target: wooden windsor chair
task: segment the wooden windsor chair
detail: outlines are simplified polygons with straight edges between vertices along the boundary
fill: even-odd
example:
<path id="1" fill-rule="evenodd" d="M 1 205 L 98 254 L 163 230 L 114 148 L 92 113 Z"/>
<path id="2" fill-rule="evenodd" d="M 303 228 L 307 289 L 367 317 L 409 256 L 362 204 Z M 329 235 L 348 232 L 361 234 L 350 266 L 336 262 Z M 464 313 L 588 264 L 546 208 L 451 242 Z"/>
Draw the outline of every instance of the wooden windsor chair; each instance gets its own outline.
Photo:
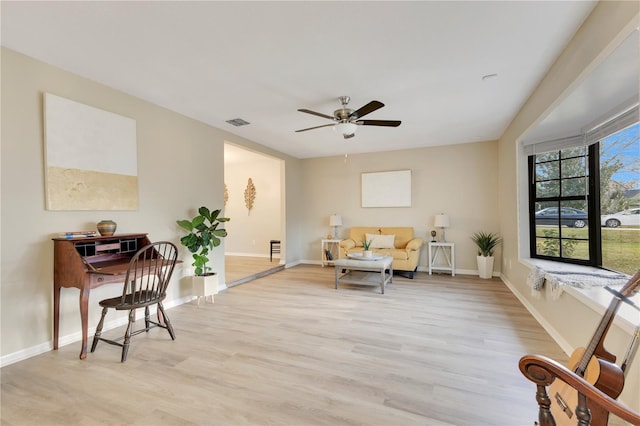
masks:
<path id="1" fill-rule="evenodd" d="M 100 301 L 99 305 L 103 308 L 102 315 L 96 330 L 90 352 L 94 352 L 99 341 L 122 347 L 121 362 L 126 361 L 131 337 L 156 327 L 163 327 L 169 332 L 171 339 L 175 341 L 175 333 L 168 317 L 165 312 L 162 302 L 166 298 L 166 293 L 177 259 L 177 249 L 174 244 L 164 241 L 160 241 L 148 245 L 140 249 L 131 259 L 125 277 L 122 295 Z M 124 336 L 117 339 L 107 339 L 101 336 L 105 318 L 109 309 L 129 311 L 128 324 Z M 145 308 L 145 327 L 134 331 L 135 311 L 140 308 Z M 157 321 L 151 320 L 149 308 L 153 305 L 157 305 Z"/>

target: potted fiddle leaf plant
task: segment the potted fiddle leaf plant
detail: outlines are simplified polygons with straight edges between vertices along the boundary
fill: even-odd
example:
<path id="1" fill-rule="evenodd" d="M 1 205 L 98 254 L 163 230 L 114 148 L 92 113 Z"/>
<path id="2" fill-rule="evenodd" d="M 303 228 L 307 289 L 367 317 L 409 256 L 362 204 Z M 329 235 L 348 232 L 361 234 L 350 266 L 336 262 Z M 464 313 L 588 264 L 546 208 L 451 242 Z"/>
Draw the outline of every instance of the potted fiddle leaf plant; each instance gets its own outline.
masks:
<path id="1" fill-rule="evenodd" d="M 493 233 L 478 232 L 473 234 L 471 238 L 478 248 L 477 261 L 478 269 L 480 278 L 487 279 L 492 278 L 494 261 L 494 257 L 493 256 L 495 248 L 501 243 L 502 239 L 497 234 Z"/>
<path id="2" fill-rule="evenodd" d="M 209 254 L 213 249 L 221 244 L 221 238 L 227 237 L 227 231 L 219 226 L 231 219 L 224 217 L 220 217 L 221 209 L 211 210 L 203 205 L 198 210 L 198 214 L 192 219 L 179 220 L 175 222 L 189 233 L 180 239 L 180 243 L 184 246 L 191 252 L 194 261 L 191 265 L 195 267 L 195 275 L 193 278 L 193 284 L 195 295 L 198 296 L 198 302 L 201 296 L 211 296 L 213 301 L 213 294 L 216 294 L 218 289 L 218 281 L 216 273 L 210 271 L 211 269 L 207 264 L 209 261 Z"/>

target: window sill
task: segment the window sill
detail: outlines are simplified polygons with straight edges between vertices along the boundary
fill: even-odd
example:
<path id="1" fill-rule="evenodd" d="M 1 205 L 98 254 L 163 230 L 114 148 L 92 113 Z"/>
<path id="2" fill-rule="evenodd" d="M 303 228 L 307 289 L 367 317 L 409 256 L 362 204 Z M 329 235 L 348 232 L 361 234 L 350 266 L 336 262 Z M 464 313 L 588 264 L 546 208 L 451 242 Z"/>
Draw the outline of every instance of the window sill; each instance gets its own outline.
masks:
<path id="1" fill-rule="evenodd" d="M 583 288 L 573 287 L 569 285 L 563 285 L 562 290 L 601 315 L 603 315 L 607 310 L 613 297 L 611 293 L 604 289 L 604 286 L 593 286 L 589 288 Z M 618 274 L 592 267 L 565 263 L 539 259 L 525 259 L 525 264 L 533 268 L 537 266 L 552 275 L 554 271 L 565 273 L 610 275 L 614 276 Z M 635 334 L 636 327 L 640 326 L 640 311 L 626 303 L 622 302 L 619 306 L 615 321 L 624 330 L 630 334 Z M 640 309 L 640 293 L 638 292 L 628 298 Z M 612 284 L 611 288 L 619 291 L 623 286 L 619 285 L 613 286 Z"/>

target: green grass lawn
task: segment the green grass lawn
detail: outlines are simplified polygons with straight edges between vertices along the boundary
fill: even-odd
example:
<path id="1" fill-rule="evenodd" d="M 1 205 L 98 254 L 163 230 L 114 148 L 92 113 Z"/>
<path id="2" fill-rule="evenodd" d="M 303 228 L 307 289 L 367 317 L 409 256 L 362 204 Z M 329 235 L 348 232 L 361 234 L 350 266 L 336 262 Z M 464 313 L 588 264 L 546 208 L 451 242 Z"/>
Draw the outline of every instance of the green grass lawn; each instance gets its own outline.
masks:
<path id="1" fill-rule="evenodd" d="M 622 228 L 614 229 L 602 228 L 602 243 L 603 267 L 632 275 L 640 269 L 640 232 L 639 228 L 631 229 Z"/>
<path id="2" fill-rule="evenodd" d="M 640 269 L 640 229 L 636 227 L 622 227 L 613 229 L 607 228 L 602 228 L 602 245 L 603 267 L 616 271 L 632 275 Z M 563 237 L 578 238 L 588 239 L 588 228 L 579 229 L 563 227 L 562 230 Z M 588 259 L 588 243 L 578 242 L 575 247 L 571 257 L 577 259 Z M 550 227 L 552 235 L 557 235 L 557 228 Z M 537 235 L 543 235 L 539 231 Z"/>

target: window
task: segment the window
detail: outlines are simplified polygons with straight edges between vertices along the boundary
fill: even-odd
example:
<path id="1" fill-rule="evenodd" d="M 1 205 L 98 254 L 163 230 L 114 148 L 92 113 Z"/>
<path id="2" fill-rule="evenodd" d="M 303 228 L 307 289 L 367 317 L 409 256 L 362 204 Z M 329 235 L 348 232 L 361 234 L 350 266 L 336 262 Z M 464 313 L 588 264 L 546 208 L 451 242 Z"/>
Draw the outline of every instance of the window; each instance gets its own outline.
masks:
<path id="1" fill-rule="evenodd" d="M 600 213 L 602 260 L 601 267 L 629 274 L 635 273 L 639 266 L 638 261 L 640 250 L 640 125 L 636 124 L 605 138 L 600 142 Z"/>
<path id="2" fill-rule="evenodd" d="M 593 178 L 597 175 L 590 170 L 591 164 L 590 159 L 595 148 L 582 146 L 530 156 L 530 200 L 531 256 L 574 263 L 591 264 L 591 259 L 597 257 L 597 253 L 591 253 L 591 247 L 589 243 L 592 239 L 589 213 L 590 196 L 589 187 L 593 187 Z"/>
<path id="3" fill-rule="evenodd" d="M 640 146 L 639 127 L 637 123 L 607 136 L 587 146 L 575 146 L 546 152 L 529 156 L 529 205 L 530 247 L 531 257 L 595 266 L 631 274 L 636 273 L 638 254 L 640 250 Z"/>

